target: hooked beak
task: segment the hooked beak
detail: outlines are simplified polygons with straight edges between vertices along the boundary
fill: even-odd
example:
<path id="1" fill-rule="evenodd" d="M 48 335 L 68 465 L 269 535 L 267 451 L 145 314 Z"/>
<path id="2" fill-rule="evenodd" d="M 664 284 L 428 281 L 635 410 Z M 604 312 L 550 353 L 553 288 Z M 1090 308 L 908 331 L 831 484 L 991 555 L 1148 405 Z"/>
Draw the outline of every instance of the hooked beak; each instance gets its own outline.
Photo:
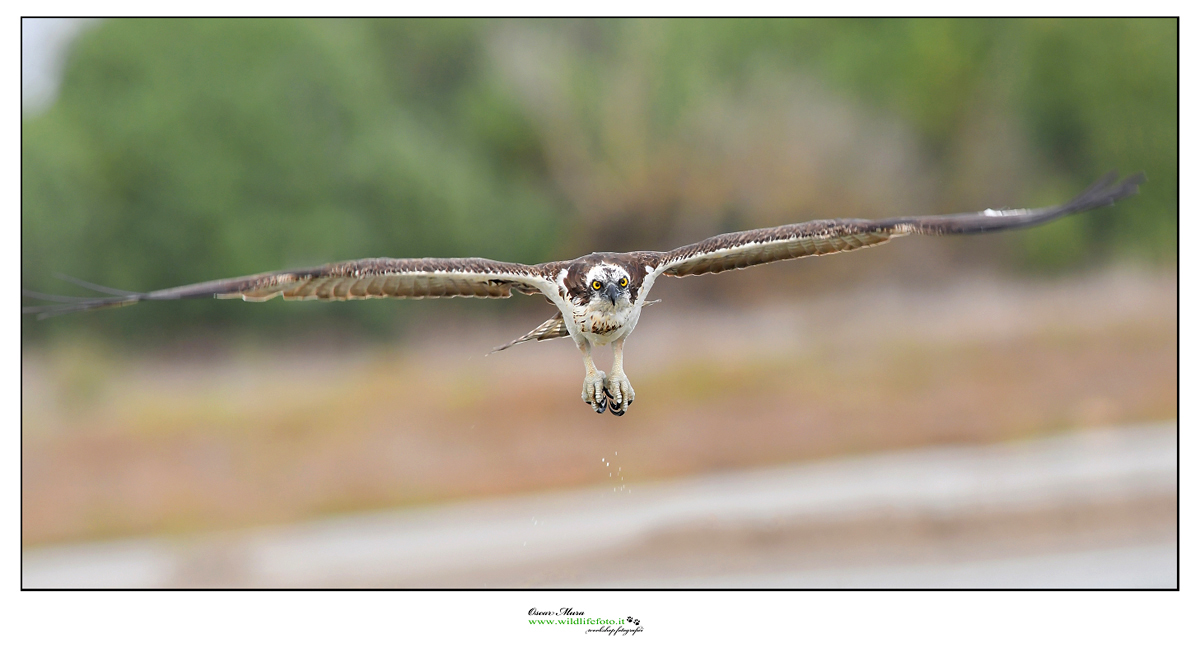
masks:
<path id="1" fill-rule="evenodd" d="M 615 283 L 608 283 L 605 292 L 606 295 L 614 307 L 615 303 L 620 293 L 619 289 Z"/>

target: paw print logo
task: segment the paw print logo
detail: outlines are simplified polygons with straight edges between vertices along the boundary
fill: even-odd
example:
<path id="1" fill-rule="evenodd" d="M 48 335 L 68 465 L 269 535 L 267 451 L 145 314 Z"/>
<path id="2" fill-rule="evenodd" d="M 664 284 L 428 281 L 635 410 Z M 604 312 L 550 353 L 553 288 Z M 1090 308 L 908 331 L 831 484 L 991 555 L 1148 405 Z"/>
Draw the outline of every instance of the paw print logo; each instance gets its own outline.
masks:
<path id="1" fill-rule="evenodd" d="M 628 622 L 638 626 L 640 626 L 640 621 L 639 619 L 635 619 L 631 616 L 628 616 L 626 620 Z"/>

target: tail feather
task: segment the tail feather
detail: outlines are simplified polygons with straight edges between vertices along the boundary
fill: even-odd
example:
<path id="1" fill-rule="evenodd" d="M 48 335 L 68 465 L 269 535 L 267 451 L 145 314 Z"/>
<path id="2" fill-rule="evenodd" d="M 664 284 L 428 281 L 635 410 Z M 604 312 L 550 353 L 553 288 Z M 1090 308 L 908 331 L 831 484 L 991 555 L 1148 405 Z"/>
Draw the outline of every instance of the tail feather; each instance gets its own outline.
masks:
<path id="1" fill-rule="evenodd" d="M 567 328 L 560 312 L 537 327 L 528 333 L 504 345 L 494 348 L 489 354 L 504 350 L 521 343 L 532 341 L 540 341 L 570 336 Z"/>

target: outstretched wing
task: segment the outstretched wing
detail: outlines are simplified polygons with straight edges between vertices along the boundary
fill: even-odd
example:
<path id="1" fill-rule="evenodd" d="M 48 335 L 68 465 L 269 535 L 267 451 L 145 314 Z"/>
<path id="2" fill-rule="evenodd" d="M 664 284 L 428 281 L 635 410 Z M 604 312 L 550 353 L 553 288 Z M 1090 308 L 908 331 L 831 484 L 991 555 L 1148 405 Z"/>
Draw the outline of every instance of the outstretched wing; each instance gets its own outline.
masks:
<path id="1" fill-rule="evenodd" d="M 1036 209 L 990 210 L 941 216 L 918 216 L 876 221 L 852 219 L 815 221 L 720 235 L 664 253 L 654 274 L 684 276 L 720 272 L 788 259 L 847 251 L 881 244 L 893 238 L 910 234 L 942 235 L 982 233 L 1033 226 L 1070 214 L 1105 206 L 1136 193 L 1146 177 L 1141 172 L 1116 183 L 1118 176 L 1115 171 L 1106 175 L 1070 202 L 1058 206 Z"/>
<path id="2" fill-rule="evenodd" d="M 58 303 L 21 308 L 23 313 L 36 313 L 41 318 L 66 313 L 131 305 L 139 302 L 209 297 L 264 301 L 281 295 L 286 300 L 316 300 L 333 301 L 376 298 L 411 298 L 415 299 L 452 297 L 508 298 L 513 290 L 527 294 L 543 293 L 552 298 L 558 295 L 553 282 L 539 267 L 474 258 L 439 258 L 405 259 L 373 258 L 331 264 L 309 269 L 275 272 L 207 282 L 144 293 L 130 293 L 83 284 L 114 296 L 98 298 L 70 298 L 23 291 L 23 295 Z"/>

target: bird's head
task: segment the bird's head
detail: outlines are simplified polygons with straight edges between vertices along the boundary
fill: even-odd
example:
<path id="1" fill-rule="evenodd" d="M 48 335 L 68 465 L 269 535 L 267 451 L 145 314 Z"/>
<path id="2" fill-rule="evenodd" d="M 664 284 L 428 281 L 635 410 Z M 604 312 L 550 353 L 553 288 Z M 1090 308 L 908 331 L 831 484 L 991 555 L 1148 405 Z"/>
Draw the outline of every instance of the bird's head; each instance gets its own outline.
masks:
<path id="1" fill-rule="evenodd" d="M 618 266 L 609 264 L 599 264 L 590 269 L 585 277 L 584 294 L 586 303 L 592 308 L 597 308 L 605 310 L 621 310 L 631 307 L 633 302 L 631 295 L 631 279 L 629 273 L 624 269 Z"/>

